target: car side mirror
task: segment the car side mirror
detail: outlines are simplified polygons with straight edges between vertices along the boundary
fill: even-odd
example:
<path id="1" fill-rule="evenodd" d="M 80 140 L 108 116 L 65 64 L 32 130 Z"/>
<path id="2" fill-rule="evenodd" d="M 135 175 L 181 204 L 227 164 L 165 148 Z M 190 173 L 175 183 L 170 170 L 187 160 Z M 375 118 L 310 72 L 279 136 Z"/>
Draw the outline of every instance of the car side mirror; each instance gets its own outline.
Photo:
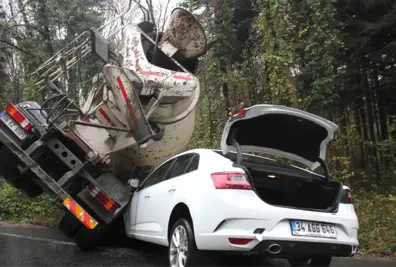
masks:
<path id="1" fill-rule="evenodd" d="M 128 185 L 133 189 L 137 189 L 140 183 L 140 180 L 138 179 L 131 179 L 128 181 Z"/>

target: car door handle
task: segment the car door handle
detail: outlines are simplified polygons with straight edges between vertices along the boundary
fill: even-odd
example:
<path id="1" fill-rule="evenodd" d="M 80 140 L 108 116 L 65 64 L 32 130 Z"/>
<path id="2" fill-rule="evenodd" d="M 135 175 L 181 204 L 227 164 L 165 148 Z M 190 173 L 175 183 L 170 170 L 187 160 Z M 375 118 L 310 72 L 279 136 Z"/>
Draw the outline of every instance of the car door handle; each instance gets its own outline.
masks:
<path id="1" fill-rule="evenodd" d="M 143 197 L 146 198 L 150 198 L 151 195 L 149 194 L 147 194 Z"/>
<path id="2" fill-rule="evenodd" d="M 173 187 L 169 189 L 168 192 L 170 192 L 170 193 L 175 191 L 176 189 Z"/>

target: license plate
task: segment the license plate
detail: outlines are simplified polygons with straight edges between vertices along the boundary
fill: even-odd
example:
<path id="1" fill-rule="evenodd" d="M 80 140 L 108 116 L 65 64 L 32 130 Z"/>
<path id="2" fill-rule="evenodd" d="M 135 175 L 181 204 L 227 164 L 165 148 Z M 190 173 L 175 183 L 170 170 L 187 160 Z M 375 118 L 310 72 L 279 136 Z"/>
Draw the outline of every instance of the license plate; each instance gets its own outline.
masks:
<path id="1" fill-rule="evenodd" d="M 299 236 L 324 237 L 322 238 L 337 238 L 337 232 L 334 224 L 323 223 L 317 222 L 301 221 L 291 220 L 290 223 L 291 223 L 291 227 L 292 235 Z"/>
<path id="2" fill-rule="evenodd" d="M 9 116 L 5 113 L 2 113 L 0 117 L 1 119 L 14 134 L 21 140 L 22 140 L 26 139 L 27 135 L 21 127 Z"/>

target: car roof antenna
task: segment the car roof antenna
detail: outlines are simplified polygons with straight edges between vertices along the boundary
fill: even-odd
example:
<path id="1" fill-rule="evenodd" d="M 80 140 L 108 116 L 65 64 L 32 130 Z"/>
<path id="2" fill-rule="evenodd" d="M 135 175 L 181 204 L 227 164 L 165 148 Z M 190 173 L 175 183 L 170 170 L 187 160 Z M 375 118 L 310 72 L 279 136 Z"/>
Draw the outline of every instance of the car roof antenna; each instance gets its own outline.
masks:
<path id="1" fill-rule="evenodd" d="M 230 137 L 232 145 L 236 148 L 237 156 L 237 162 L 235 162 L 239 165 L 242 165 L 242 161 L 243 159 L 242 154 L 242 150 L 238 142 L 236 141 L 237 129 L 233 129 L 233 131 L 231 133 Z"/>
<path id="2" fill-rule="evenodd" d="M 324 171 L 324 174 L 327 181 L 330 181 L 331 179 L 331 175 L 327 164 L 326 163 L 322 158 L 318 157 L 317 161 L 319 162 Z"/>

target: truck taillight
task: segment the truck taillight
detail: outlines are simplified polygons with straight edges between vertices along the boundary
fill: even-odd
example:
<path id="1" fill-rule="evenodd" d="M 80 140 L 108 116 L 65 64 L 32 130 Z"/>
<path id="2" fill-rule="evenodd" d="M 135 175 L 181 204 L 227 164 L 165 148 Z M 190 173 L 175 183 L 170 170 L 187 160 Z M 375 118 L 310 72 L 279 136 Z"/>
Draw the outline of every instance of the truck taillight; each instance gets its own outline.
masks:
<path id="1" fill-rule="evenodd" d="M 214 173 L 211 175 L 213 183 L 216 189 L 234 189 L 251 190 L 252 188 L 250 184 L 247 180 L 245 173 L 241 172 L 217 172 L 219 173 Z"/>
<path id="2" fill-rule="evenodd" d="M 5 110 L 9 116 L 13 118 L 26 132 L 29 132 L 32 128 L 33 125 L 30 122 L 14 105 L 10 104 L 5 108 Z"/>
<path id="3" fill-rule="evenodd" d="M 102 192 L 99 188 L 92 184 L 91 183 L 88 187 L 88 188 L 90 192 L 91 196 L 95 197 L 104 207 L 107 210 L 111 212 L 115 212 L 119 207 L 120 209 L 120 205 L 109 198 L 106 194 Z"/>

